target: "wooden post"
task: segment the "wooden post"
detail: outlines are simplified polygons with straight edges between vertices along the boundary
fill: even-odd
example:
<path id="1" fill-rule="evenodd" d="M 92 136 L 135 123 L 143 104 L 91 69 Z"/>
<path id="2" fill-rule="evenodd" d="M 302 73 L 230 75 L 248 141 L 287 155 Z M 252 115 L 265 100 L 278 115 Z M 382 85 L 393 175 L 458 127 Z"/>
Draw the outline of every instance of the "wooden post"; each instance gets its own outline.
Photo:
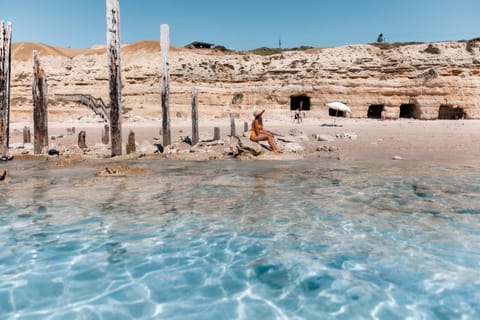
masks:
<path id="1" fill-rule="evenodd" d="M 31 137 L 30 128 L 28 126 L 24 126 L 23 131 L 23 142 L 24 144 L 29 143 L 31 143 Z"/>
<path id="2" fill-rule="evenodd" d="M 135 138 L 135 133 L 132 131 L 129 132 L 128 141 L 126 147 L 126 154 L 128 154 L 132 153 L 136 151 Z"/>
<path id="3" fill-rule="evenodd" d="M 108 55 L 109 77 L 110 103 L 110 115 L 111 137 L 111 152 L 112 156 L 122 155 L 121 113 L 122 110 L 121 105 L 121 53 L 120 30 L 120 14 L 118 0 L 106 0 L 107 16 L 107 45 Z"/>
<path id="4" fill-rule="evenodd" d="M 230 135 L 233 137 L 237 136 L 236 135 L 236 129 L 234 115 L 232 114 L 230 114 L 230 125 L 231 131 Z"/>
<path id="5" fill-rule="evenodd" d="M 34 139 L 34 154 L 41 154 L 43 148 L 48 146 L 48 99 L 48 93 L 45 73 L 42 67 L 38 56 L 38 52 L 34 49 L 33 54 L 33 76 L 32 93 L 33 97 Z"/>
<path id="6" fill-rule="evenodd" d="M 86 132 L 82 130 L 82 131 L 79 132 L 78 139 L 78 147 L 82 149 L 86 149 L 87 148 L 86 141 Z"/>
<path id="7" fill-rule="evenodd" d="M 167 146 L 171 144 L 170 122 L 169 107 L 169 47 L 170 43 L 169 38 L 169 26 L 166 24 L 162 24 L 160 32 L 161 32 L 161 93 L 162 115 L 162 125 L 163 145 Z"/>
<path id="8" fill-rule="evenodd" d="M 106 123 L 103 130 L 102 128 L 102 143 L 106 145 L 109 143 L 109 129 L 110 129 L 108 125 Z"/>
<path id="9" fill-rule="evenodd" d="M 10 111 L 10 91 L 11 59 L 11 24 L 9 21 L 6 25 L 2 20 L 0 26 L 0 157 L 7 157 L 9 145 L 9 133 Z"/>
<path id="10" fill-rule="evenodd" d="M 214 136 L 213 140 L 220 140 L 220 128 L 218 127 L 214 127 Z"/>
<path id="11" fill-rule="evenodd" d="M 198 117 L 198 96 L 197 92 L 195 88 L 192 88 L 192 145 L 196 145 L 198 143 L 199 139 Z"/>

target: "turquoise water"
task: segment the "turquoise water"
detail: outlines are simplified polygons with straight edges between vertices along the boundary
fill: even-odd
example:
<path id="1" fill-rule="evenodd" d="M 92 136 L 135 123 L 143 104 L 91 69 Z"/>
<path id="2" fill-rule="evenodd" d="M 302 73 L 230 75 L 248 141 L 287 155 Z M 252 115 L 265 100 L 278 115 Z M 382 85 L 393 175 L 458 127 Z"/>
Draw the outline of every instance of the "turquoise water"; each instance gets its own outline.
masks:
<path id="1" fill-rule="evenodd" d="M 128 165 L 150 169 L 150 173 L 130 178 L 102 178 L 93 176 L 102 166 L 78 165 L 60 169 L 51 169 L 51 163 L 15 163 L 8 169 L 13 181 L 0 187 L 0 319 L 407 319 L 480 319 L 480 165 L 440 166 L 402 162 L 378 165 L 306 160 L 298 162 L 193 162 L 145 161 Z"/>

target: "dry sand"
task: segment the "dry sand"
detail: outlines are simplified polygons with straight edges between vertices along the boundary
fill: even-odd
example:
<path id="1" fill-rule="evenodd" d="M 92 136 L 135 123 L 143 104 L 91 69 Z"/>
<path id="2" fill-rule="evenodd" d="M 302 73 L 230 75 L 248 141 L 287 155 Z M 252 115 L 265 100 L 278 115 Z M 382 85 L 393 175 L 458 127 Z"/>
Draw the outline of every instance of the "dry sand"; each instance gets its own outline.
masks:
<path id="1" fill-rule="evenodd" d="M 357 119 L 337 118 L 336 126 L 332 126 L 333 118 L 306 118 L 299 124 L 294 122 L 290 117 L 280 116 L 270 118 L 266 113 L 264 123 L 265 127 L 281 135 L 291 137 L 305 149 L 300 152 L 286 152 L 282 155 L 276 155 L 266 150 L 264 155 L 256 159 L 290 160 L 314 157 L 328 157 L 341 161 L 367 161 L 376 162 L 393 161 L 462 163 L 479 161 L 480 157 L 480 120 L 444 120 L 426 121 L 409 119 L 389 120 Z M 232 140 L 227 137 L 230 133 L 230 119 L 201 119 L 199 124 L 200 130 L 200 138 L 206 140 L 213 138 L 213 127 L 220 127 L 222 139 L 225 139 L 226 143 L 210 150 L 208 155 L 188 153 L 188 146 L 179 142 L 181 136 L 191 136 L 191 120 L 186 118 L 173 118 L 171 122 L 172 140 L 183 153 L 169 154 L 161 157 L 190 160 L 228 159 L 228 149 Z M 50 146 L 61 151 L 77 144 L 78 134 L 81 130 L 86 130 L 86 145 L 96 150 L 85 153 L 85 158 L 109 157 L 110 150 L 100 144 L 102 131 L 104 124 L 88 118 L 81 121 L 69 119 L 49 123 L 49 136 L 56 139 L 50 139 Z M 161 119 L 147 119 L 140 117 L 131 117 L 123 121 L 122 131 L 124 144 L 131 129 L 135 132 L 137 143 L 140 149 L 163 141 L 160 135 Z M 15 122 L 11 124 L 11 145 L 22 144 L 22 130 L 25 125 L 33 127 L 31 123 Z M 244 122 L 250 123 L 251 119 L 236 119 L 237 134 L 243 132 Z M 318 141 L 314 136 L 329 135 L 334 141 Z M 18 159 L 22 159 L 23 148 L 10 151 Z M 67 135 L 67 128 L 75 127 L 76 134 Z M 333 147 L 334 151 L 317 151 L 326 147 Z"/>

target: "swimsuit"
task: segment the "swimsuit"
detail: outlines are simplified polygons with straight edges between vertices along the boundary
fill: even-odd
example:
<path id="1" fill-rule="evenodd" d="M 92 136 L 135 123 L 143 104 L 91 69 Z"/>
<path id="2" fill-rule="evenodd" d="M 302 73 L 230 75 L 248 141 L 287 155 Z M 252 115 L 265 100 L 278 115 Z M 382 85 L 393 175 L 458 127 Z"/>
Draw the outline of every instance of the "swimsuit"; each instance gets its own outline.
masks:
<path id="1" fill-rule="evenodd" d="M 252 127 L 250 133 L 250 139 L 251 139 L 257 136 L 257 134 L 255 130 L 255 123 L 256 119 L 252 124 Z M 260 123 L 258 123 L 257 125 L 258 131 L 263 130 L 263 125 Z"/>

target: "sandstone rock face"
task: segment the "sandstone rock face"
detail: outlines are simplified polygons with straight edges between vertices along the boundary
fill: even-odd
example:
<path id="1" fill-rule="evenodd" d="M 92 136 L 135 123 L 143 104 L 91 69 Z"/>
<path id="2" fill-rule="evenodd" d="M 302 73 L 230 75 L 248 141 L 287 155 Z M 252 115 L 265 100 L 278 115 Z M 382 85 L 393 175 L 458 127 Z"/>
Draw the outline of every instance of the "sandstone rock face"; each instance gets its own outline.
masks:
<path id="1" fill-rule="evenodd" d="M 232 114 L 250 119 L 253 109 L 265 108 L 272 114 L 290 115 L 298 106 L 298 101 L 303 101 L 302 107 L 309 116 L 328 116 L 327 102 L 342 101 L 353 110 L 345 116 L 360 118 L 372 117 L 379 118 L 382 110 L 386 118 L 411 117 L 421 119 L 456 118 L 463 117 L 473 119 L 480 119 L 480 40 L 464 42 L 446 42 L 430 44 L 376 44 L 358 45 L 335 48 L 319 48 L 302 51 L 285 51 L 279 54 L 264 56 L 256 55 L 250 52 L 224 52 L 208 49 L 198 49 L 172 48 L 170 54 L 170 105 L 172 117 L 189 117 L 191 108 L 191 90 L 194 86 L 199 94 L 199 115 L 220 118 Z M 49 119 L 54 119 L 56 114 L 86 114 L 89 110 L 74 104 L 55 100 L 55 94 L 88 94 L 101 98 L 108 104 L 108 85 L 107 62 L 105 48 L 78 50 L 57 48 L 36 44 L 17 43 L 13 47 L 11 99 L 13 115 L 11 120 L 30 119 L 32 110 L 31 93 L 32 71 L 31 48 L 37 49 L 48 79 L 49 101 Z M 124 45 L 122 49 L 123 110 L 136 115 L 161 117 L 160 96 L 160 46 L 158 41 L 145 41 L 133 44 Z"/>

